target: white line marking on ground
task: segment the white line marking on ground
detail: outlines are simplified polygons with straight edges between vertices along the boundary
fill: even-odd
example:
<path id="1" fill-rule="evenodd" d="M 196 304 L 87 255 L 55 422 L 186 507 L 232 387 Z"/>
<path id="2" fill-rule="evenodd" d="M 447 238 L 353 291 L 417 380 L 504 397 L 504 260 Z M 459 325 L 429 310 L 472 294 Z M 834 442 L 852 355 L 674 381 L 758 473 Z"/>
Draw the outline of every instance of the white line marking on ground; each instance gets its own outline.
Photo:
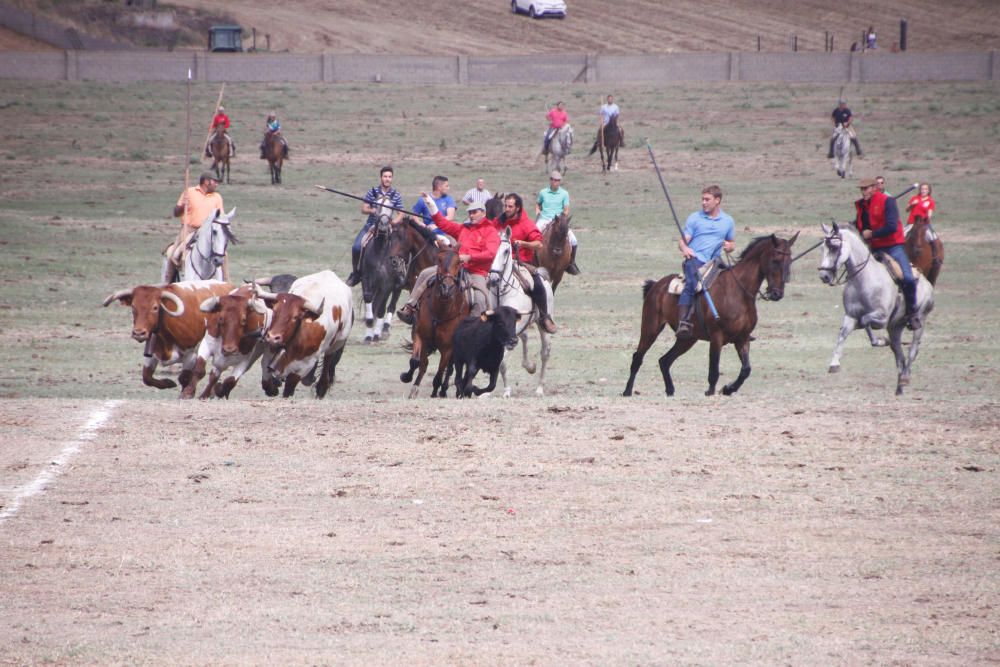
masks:
<path id="1" fill-rule="evenodd" d="M 22 487 L 10 504 L 0 510 L 0 524 L 16 514 L 25 500 L 44 491 L 49 483 L 53 481 L 67 464 L 78 452 L 83 444 L 94 439 L 98 430 L 110 416 L 112 411 L 121 401 L 114 400 L 105 402 L 103 406 L 93 413 L 76 439 L 66 444 L 60 452 L 38 476 L 30 483 Z"/>

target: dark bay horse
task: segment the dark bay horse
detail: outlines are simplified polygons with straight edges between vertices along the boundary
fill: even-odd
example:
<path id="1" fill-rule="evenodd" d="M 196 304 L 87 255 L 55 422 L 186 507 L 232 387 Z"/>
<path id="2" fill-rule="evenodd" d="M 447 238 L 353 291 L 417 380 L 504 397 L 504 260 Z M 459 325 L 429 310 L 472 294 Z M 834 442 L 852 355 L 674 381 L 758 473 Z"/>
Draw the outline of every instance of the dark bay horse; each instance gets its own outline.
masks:
<path id="1" fill-rule="evenodd" d="M 537 266 L 545 268 L 548 272 L 551 279 L 552 290 L 555 291 L 572 259 L 572 250 L 569 238 L 570 217 L 562 214 L 552 221 L 543 234 L 543 247 L 536 252 L 535 262 Z"/>
<path id="2" fill-rule="evenodd" d="M 603 128 L 599 128 L 595 142 L 588 155 L 592 155 L 599 150 L 602 162 L 602 172 L 618 170 L 618 152 L 620 147 L 624 142 L 624 132 L 617 123 L 618 119 L 615 115 Z"/>
<path id="3" fill-rule="evenodd" d="M 433 381 L 432 397 L 445 397 L 448 385 L 448 375 L 451 371 L 452 343 L 455 330 L 464 318 L 469 315 L 470 309 L 462 283 L 462 267 L 457 250 L 443 250 L 439 255 L 435 280 L 421 296 L 416 323 L 413 328 L 413 346 L 408 370 L 400 375 L 400 380 L 405 383 L 414 382 L 408 397 L 415 398 L 427 367 L 429 355 L 435 350 L 440 353 L 439 367 Z M 414 381 L 414 371 L 420 368 Z"/>
<path id="4" fill-rule="evenodd" d="M 905 243 L 906 252 L 911 264 L 921 272 L 933 286 L 936 282 L 944 260 L 944 254 L 943 243 L 935 233 L 933 241 L 927 237 L 932 233 L 928 219 L 924 217 L 917 217 L 906 236 Z"/>
<path id="5" fill-rule="evenodd" d="M 271 179 L 271 184 L 281 184 L 281 175 L 284 156 L 283 145 L 280 132 L 274 132 L 265 134 L 264 145 L 264 152 L 265 158 L 268 162 Z"/>
<path id="6" fill-rule="evenodd" d="M 213 162 L 210 169 L 214 171 L 220 183 L 224 180 L 228 185 L 230 182 L 230 145 L 225 133 L 220 129 L 215 132 L 210 142 L 210 151 L 212 154 Z"/>
<path id="7" fill-rule="evenodd" d="M 658 360 L 667 395 L 672 397 L 675 388 L 670 375 L 671 364 L 701 339 L 710 342 L 708 389 L 705 395 L 714 395 L 719 376 L 720 350 L 727 344 L 733 343 L 741 362 L 741 369 L 737 379 L 722 388 L 723 395 L 731 395 L 737 391 L 750 374 L 749 347 L 752 333 L 757 323 L 756 299 L 763 283 L 767 280 L 767 292 L 759 294 L 763 299 L 777 301 L 783 297 L 785 283 L 788 279 L 792 257 L 791 248 L 797 237 L 798 233 L 787 241 L 774 235 L 758 237 L 751 242 L 731 269 L 723 271 L 711 285 L 710 294 L 719 314 L 719 320 L 713 319 L 702 293 L 697 294 L 696 306 L 697 320 L 694 327 L 694 336 L 675 340 L 674 345 Z M 622 395 L 631 397 L 636 376 L 646 353 L 666 325 L 677 330 L 679 294 L 670 293 L 670 282 L 681 276 L 671 274 L 656 282 L 649 280 L 643 286 L 644 299 L 640 340 L 632 359 L 629 379 Z"/>
<path id="8" fill-rule="evenodd" d="M 391 211 L 383 210 L 372 230 L 372 237 L 364 250 L 361 262 L 362 290 L 365 313 L 366 330 L 364 340 L 366 344 L 388 339 L 391 325 L 391 317 L 386 317 L 387 307 L 392 296 L 398 295 L 405 279 L 405 271 L 393 259 L 390 253 L 395 237 L 403 234 L 402 223 L 394 224 L 391 219 Z"/>

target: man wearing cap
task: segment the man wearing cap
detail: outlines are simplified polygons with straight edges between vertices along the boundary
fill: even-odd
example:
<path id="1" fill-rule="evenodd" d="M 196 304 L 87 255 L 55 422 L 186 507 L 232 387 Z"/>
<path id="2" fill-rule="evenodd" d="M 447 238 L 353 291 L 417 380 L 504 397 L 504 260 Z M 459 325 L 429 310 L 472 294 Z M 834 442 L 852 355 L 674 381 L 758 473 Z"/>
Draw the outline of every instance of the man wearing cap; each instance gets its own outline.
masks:
<path id="1" fill-rule="evenodd" d="M 536 267 L 532 264 L 535 252 L 543 247 L 541 232 L 523 209 L 523 200 L 517 193 L 508 193 L 504 199 L 504 208 L 499 218 L 491 221 L 501 235 L 505 229 L 510 229 L 510 240 L 519 260 L 520 266 L 531 276 L 532 290 L 525 289 L 538 309 L 541 325 L 550 334 L 556 333 L 557 328 L 551 316 L 546 290 Z"/>
<path id="2" fill-rule="evenodd" d="M 493 261 L 499 248 L 500 240 L 496 227 L 488 222 L 485 212 L 485 205 L 477 202 L 470 203 L 467 208 L 468 218 L 464 223 L 457 223 L 449 220 L 439 211 L 433 199 L 425 193 L 420 194 L 432 217 L 431 230 L 438 228 L 456 239 L 460 246 L 459 257 L 464 265 L 474 292 L 474 301 L 470 306 L 470 314 L 479 315 L 494 305 L 487 284 L 487 277 Z M 407 303 L 396 313 L 405 324 L 413 324 L 415 320 L 416 308 L 430 278 L 436 274 L 437 266 L 432 266 L 423 270 L 418 277 Z"/>
<path id="3" fill-rule="evenodd" d="M 856 132 L 852 125 L 852 113 L 845 101 L 841 100 L 831 115 L 834 129 L 841 124 L 848 133 L 857 153 L 858 157 L 862 157 L 862 151 L 858 141 Z M 834 144 L 836 137 L 836 131 L 831 136 L 828 154 L 828 159 L 834 158 Z"/>
<path id="4" fill-rule="evenodd" d="M 703 265 L 719 257 L 722 251 L 731 252 L 735 247 L 735 226 L 733 218 L 720 209 L 723 194 L 719 185 L 709 185 L 703 189 L 701 199 L 701 210 L 693 213 L 687 218 L 682 236 L 679 240 L 678 246 L 683 256 L 684 287 L 679 299 L 679 322 L 676 331 L 677 338 L 688 338 L 693 336 L 692 318 L 694 311 L 693 305 L 696 288 L 700 279 L 699 270 Z"/>
<path id="5" fill-rule="evenodd" d="M 539 191 L 536 201 L 536 219 L 535 223 L 540 232 L 544 233 L 553 220 L 561 214 L 570 215 L 570 201 L 568 193 L 561 185 L 562 177 L 560 171 L 551 171 L 550 176 L 550 186 Z M 577 240 L 571 228 L 568 233 L 572 249 L 571 262 L 565 271 L 572 275 L 578 275 L 580 271 L 576 263 L 577 245 Z"/>
<path id="6" fill-rule="evenodd" d="M 184 249 L 191 235 L 207 221 L 214 219 L 215 215 L 223 209 L 223 200 L 221 195 L 217 192 L 218 182 L 216 175 L 209 170 L 201 174 L 198 185 L 189 187 L 183 192 L 173 210 L 173 216 L 182 218 L 182 228 L 172 248 L 168 250 L 168 256 L 175 265 L 179 266 Z M 228 262 L 223 265 L 224 279 L 228 280 Z"/>
<path id="7" fill-rule="evenodd" d="M 220 105 L 217 110 L 216 114 L 213 118 L 211 125 L 211 131 L 205 147 L 205 157 L 213 158 L 210 148 L 212 140 L 217 132 L 222 132 L 228 141 L 230 148 L 230 156 L 236 157 L 236 150 L 234 142 L 228 133 L 230 125 L 230 120 L 225 111 L 224 107 Z"/>
<path id="8" fill-rule="evenodd" d="M 858 232 L 868 243 L 873 252 L 881 252 L 889 255 L 899 264 L 903 277 L 901 286 L 906 308 L 907 327 L 912 330 L 920 328 L 922 324 L 916 307 L 917 285 L 904 247 L 905 239 L 896 201 L 896 199 L 876 190 L 876 179 L 869 178 L 859 181 L 862 197 L 855 202 L 857 215 L 856 224 Z"/>

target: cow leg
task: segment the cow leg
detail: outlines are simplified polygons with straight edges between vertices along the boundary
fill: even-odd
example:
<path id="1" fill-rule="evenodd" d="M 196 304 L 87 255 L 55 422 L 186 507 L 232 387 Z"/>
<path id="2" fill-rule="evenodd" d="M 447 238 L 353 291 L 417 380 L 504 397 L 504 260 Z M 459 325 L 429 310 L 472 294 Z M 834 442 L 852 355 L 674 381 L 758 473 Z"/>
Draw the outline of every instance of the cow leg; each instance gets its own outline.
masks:
<path id="1" fill-rule="evenodd" d="M 285 385 L 283 392 L 283 398 L 288 398 L 292 397 L 301 379 L 301 377 L 297 374 L 293 373 L 286 376 Z"/>
<path id="2" fill-rule="evenodd" d="M 462 362 L 459 361 L 454 363 L 456 398 L 460 399 L 465 397 L 465 381 L 464 381 L 466 365 Z"/>
<path id="3" fill-rule="evenodd" d="M 324 356 L 324 365 L 321 379 L 316 386 L 316 394 L 317 398 L 322 399 L 326 394 L 335 381 L 335 369 L 342 356 L 344 347 L 341 347 L 336 350 Z"/>
<path id="4" fill-rule="evenodd" d="M 674 344 L 664 355 L 659 358 L 659 364 L 665 385 L 665 389 L 667 396 L 673 396 L 675 388 L 670 375 L 670 368 L 676 359 L 690 349 L 698 339 L 691 337 L 685 337 L 687 338 L 677 339 Z"/>
<path id="5" fill-rule="evenodd" d="M 158 379 L 154 377 L 154 372 L 157 366 L 158 362 L 155 357 L 149 357 L 144 359 L 142 373 L 142 380 L 145 385 L 154 387 L 160 389 L 167 389 L 176 387 L 177 383 L 169 379 Z"/>
<path id="6" fill-rule="evenodd" d="M 210 398 L 214 395 L 219 397 L 221 389 L 218 383 L 221 373 L 218 369 L 213 366 L 212 370 L 209 372 L 207 384 L 203 391 L 199 396 L 199 400 L 205 400 Z"/>
<path id="7" fill-rule="evenodd" d="M 736 350 L 741 362 L 741 368 L 738 376 L 734 382 L 723 386 L 722 393 L 727 396 L 734 394 L 742 385 L 745 380 L 751 375 L 751 368 L 749 354 L 749 339 L 735 346 Z"/>
<path id="8" fill-rule="evenodd" d="M 228 400 L 232 391 L 238 383 L 238 377 L 230 376 L 220 384 L 215 385 L 215 394 L 217 398 L 223 398 Z"/>
<path id="9" fill-rule="evenodd" d="M 840 361 L 845 341 L 852 331 L 856 328 L 858 323 L 856 319 L 845 313 L 835 346 L 829 367 L 827 372 L 834 373 L 839 372 L 840 368 Z M 870 339 L 874 336 L 868 328 Z"/>

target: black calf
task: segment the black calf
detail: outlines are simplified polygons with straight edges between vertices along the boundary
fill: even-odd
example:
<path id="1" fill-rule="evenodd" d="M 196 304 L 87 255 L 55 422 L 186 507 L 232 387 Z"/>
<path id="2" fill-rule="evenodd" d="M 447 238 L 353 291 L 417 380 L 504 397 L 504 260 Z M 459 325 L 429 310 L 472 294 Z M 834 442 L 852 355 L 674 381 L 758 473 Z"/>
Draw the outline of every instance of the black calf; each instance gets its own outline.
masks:
<path id="1" fill-rule="evenodd" d="M 516 310 L 507 306 L 502 306 L 495 311 L 488 311 L 479 317 L 473 316 L 465 318 L 459 325 L 454 334 L 452 363 L 455 369 L 455 384 L 459 398 L 490 392 L 496 387 L 497 377 L 506 349 L 512 349 L 517 346 L 516 324 L 520 317 Z M 489 386 L 481 390 L 473 386 L 472 381 L 480 368 L 490 374 Z"/>

